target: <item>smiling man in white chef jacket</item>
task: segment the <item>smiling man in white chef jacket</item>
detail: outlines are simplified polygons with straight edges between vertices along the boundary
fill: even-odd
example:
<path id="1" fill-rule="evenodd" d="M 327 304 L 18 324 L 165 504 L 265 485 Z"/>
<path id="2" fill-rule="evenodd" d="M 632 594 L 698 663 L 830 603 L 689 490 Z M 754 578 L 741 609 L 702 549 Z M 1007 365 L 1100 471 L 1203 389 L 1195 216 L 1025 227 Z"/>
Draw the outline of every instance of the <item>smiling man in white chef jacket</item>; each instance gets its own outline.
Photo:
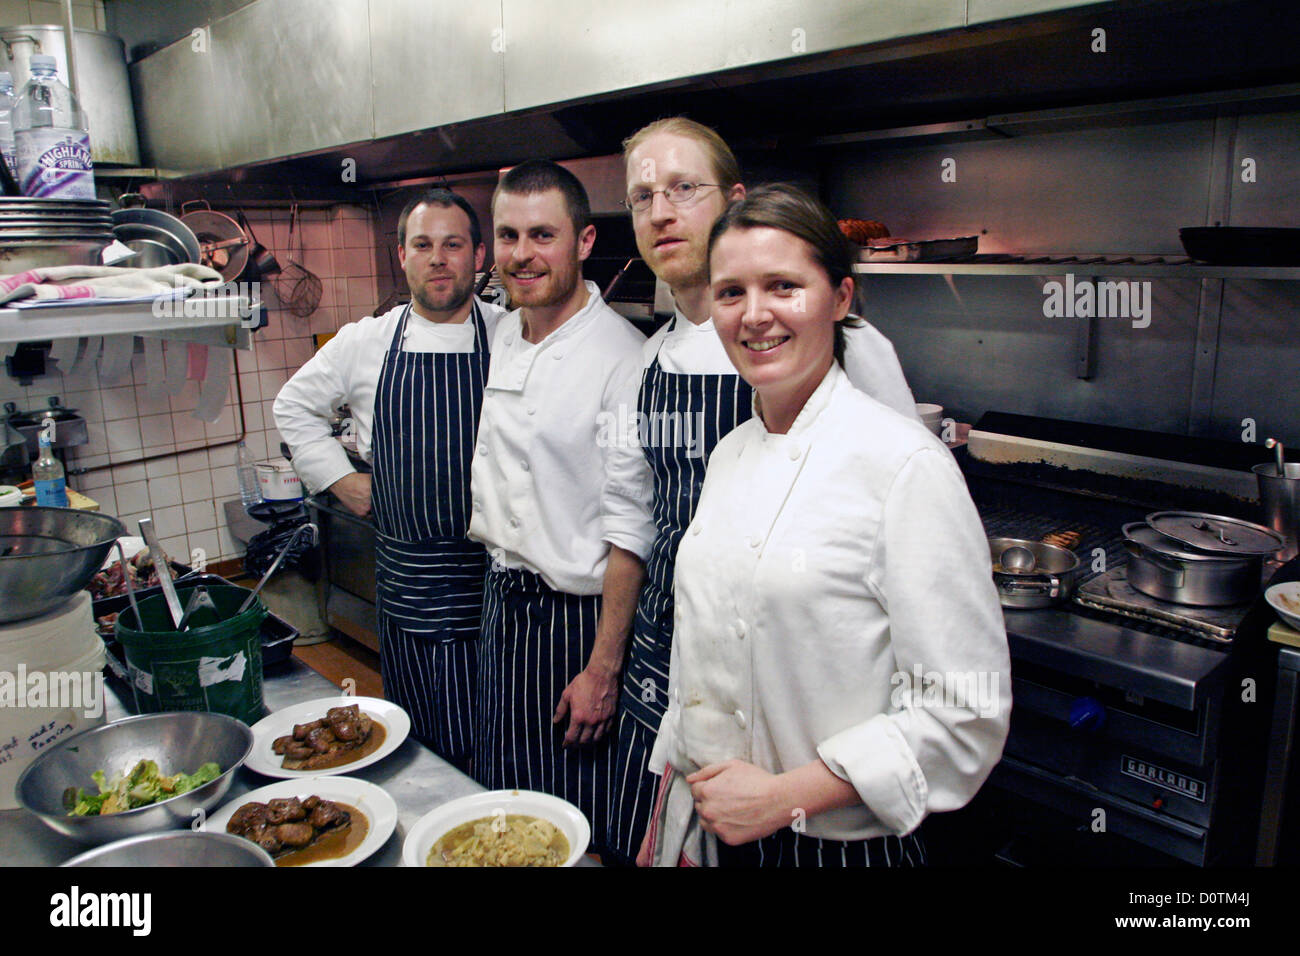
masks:
<path id="1" fill-rule="evenodd" d="M 376 536 L 376 580 L 384 694 L 408 711 L 415 735 L 446 759 L 465 769 L 470 756 L 476 676 L 476 655 L 486 558 L 483 549 L 466 537 L 469 514 L 469 468 L 487 373 L 490 338 L 503 311 L 473 296 L 475 274 L 486 254 L 476 213 L 464 198 L 444 189 L 432 189 L 408 202 L 398 220 L 399 254 L 413 302 L 345 326 L 281 390 L 273 407 L 278 428 L 293 451 L 295 468 L 311 491 L 326 489 L 356 515 L 373 514 Z M 359 453 L 373 464 L 373 476 L 356 472 L 329 428 L 333 410 L 344 402 L 351 408 Z"/>
<path id="2" fill-rule="evenodd" d="M 492 199 L 496 264 L 516 309 L 501 320 L 495 338 L 472 470 L 471 537 L 485 544 L 491 560 L 485 591 L 473 774 L 489 789 L 536 788 L 578 805 L 592 824 L 594 847 L 603 847 L 612 769 L 610 741 L 624 652 L 643 570 L 631 548 L 646 533 L 644 504 L 602 509 L 601 492 L 607 480 L 611 448 L 601 441 L 601 421 L 615 409 L 624 382 L 639 367 L 642 335 L 602 301 L 597 285 L 583 280 L 581 266 L 596 241 L 585 190 L 574 175 L 555 163 L 534 160 L 508 171 Z"/>

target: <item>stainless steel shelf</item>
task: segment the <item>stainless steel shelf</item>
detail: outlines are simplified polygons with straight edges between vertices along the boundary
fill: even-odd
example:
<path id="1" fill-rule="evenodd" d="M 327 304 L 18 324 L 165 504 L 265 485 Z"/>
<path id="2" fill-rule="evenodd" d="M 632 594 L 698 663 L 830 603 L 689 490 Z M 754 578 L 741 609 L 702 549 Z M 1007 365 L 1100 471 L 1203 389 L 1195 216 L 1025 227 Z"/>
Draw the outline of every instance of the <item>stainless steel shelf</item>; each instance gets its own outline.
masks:
<path id="1" fill-rule="evenodd" d="M 887 263 L 856 263 L 853 271 L 862 274 L 1011 276 L 1061 276 L 1068 273 L 1090 277 L 1173 279 L 1239 279 L 1300 281 L 1300 268 L 1263 266 L 1215 266 L 1180 257 L 1161 257 L 1139 256 L 1128 257 L 1083 255 L 1075 256 L 1024 255 L 1018 256 L 992 254 L 941 262 Z"/>
<path id="2" fill-rule="evenodd" d="M 158 302 L 106 302 L 98 306 L 75 305 L 25 309 L 0 309 L 0 343 L 15 343 L 95 336 L 127 334 L 235 348 L 248 349 L 252 333 L 241 325 L 239 317 L 255 305 L 246 298 L 232 294 L 202 299 L 203 308 L 200 315 L 158 316 L 154 310 Z M 179 312 L 187 306 L 185 300 L 165 300 L 166 307 Z M 193 311 L 196 303 L 191 302 L 188 307 Z"/>

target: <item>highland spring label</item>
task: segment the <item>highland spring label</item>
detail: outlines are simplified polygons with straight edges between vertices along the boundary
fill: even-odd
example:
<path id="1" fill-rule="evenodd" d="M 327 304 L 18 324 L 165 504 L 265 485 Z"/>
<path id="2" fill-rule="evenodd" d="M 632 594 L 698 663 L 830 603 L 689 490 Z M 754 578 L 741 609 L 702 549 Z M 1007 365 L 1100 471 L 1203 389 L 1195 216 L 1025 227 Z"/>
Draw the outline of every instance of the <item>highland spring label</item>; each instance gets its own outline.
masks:
<path id="1" fill-rule="evenodd" d="M 89 134 L 83 131 L 72 131 L 65 128 L 38 128 L 17 131 L 15 138 L 18 168 L 21 172 L 21 188 L 24 196 L 47 199 L 61 199 L 92 200 L 96 198 L 91 157 Z"/>

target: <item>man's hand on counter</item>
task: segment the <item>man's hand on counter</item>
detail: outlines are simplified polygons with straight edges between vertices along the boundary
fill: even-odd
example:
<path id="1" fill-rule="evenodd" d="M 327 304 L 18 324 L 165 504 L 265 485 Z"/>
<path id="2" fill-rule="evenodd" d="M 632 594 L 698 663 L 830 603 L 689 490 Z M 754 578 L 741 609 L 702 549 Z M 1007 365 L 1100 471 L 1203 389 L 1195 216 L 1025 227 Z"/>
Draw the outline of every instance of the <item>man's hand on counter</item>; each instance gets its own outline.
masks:
<path id="1" fill-rule="evenodd" d="M 369 515 L 371 508 L 371 475 L 354 472 L 336 481 L 327 488 L 347 510 L 360 517 Z"/>

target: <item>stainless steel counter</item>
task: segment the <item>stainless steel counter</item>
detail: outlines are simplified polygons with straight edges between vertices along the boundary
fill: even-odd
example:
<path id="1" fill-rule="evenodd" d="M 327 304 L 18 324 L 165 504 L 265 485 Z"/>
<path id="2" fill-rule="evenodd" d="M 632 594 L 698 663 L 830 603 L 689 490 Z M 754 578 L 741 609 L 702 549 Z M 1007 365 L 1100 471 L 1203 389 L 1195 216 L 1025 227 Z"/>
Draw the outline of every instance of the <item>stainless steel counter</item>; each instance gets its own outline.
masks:
<path id="1" fill-rule="evenodd" d="M 408 738 L 398 749 L 380 762 L 348 774 L 381 787 L 392 796 L 398 808 L 398 824 L 388 842 L 361 866 L 401 866 L 401 848 L 407 832 L 421 816 L 449 800 L 483 791 L 483 787 L 451 766 L 413 738 Z M 89 848 L 50 830 L 40 820 L 23 810 L 0 811 L 0 866 L 55 866 Z M 294 658 L 267 675 L 264 685 L 265 704 L 272 711 L 313 699 L 339 695 L 339 688 Z M 241 767 L 233 783 L 227 799 L 234 800 L 252 790 L 277 781 Z M 116 693 L 122 686 L 110 682 L 106 696 L 106 716 L 109 721 L 130 715 Z M 579 865 L 597 865 L 587 857 Z"/>

